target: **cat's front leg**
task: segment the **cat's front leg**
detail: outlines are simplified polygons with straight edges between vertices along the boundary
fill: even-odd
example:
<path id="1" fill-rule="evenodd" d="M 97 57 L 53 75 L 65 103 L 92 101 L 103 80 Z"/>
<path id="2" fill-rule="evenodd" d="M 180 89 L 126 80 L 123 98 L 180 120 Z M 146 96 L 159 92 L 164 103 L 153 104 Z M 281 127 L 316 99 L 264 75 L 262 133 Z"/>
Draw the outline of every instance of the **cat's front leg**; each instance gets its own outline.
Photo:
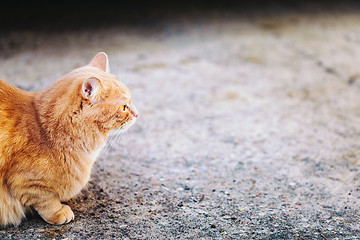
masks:
<path id="1" fill-rule="evenodd" d="M 60 200 L 55 197 L 52 197 L 48 198 L 42 198 L 38 201 L 32 205 L 42 218 L 47 222 L 51 224 L 59 225 L 70 222 L 74 219 L 74 214 L 70 207 L 67 205 L 61 203 Z"/>

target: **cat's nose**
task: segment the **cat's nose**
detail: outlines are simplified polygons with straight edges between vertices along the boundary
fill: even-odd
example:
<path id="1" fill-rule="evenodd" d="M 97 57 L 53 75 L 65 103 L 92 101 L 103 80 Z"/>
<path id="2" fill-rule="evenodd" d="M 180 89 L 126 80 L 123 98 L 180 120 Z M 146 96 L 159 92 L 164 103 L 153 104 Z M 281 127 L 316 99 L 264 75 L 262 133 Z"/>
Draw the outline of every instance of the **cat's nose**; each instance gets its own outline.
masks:
<path id="1" fill-rule="evenodd" d="M 136 119 L 139 115 L 138 112 L 135 106 L 131 104 L 129 107 L 130 112 Z"/>

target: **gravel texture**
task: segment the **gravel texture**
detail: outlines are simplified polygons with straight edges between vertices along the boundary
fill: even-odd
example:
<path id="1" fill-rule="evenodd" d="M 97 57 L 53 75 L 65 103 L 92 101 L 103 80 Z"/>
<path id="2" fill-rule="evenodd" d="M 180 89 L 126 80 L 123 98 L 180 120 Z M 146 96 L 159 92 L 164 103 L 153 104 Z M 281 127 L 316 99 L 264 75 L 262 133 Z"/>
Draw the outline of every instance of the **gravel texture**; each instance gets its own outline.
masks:
<path id="1" fill-rule="evenodd" d="M 133 94 L 133 101 L 140 113 L 138 121 L 128 132 L 118 137 L 112 136 L 94 167 L 91 181 L 78 197 L 69 202 L 75 214 L 75 220 L 67 225 L 55 226 L 47 224 L 38 216 L 31 216 L 19 226 L 0 230 L 0 239 L 277 239 L 360 239 L 359 211 L 360 179 L 360 11 L 350 7 L 324 12 L 264 12 L 239 15 L 213 12 L 195 17 L 182 17 L 144 27 L 113 26 L 75 31 L 51 32 L 15 31 L 0 39 L 0 77 L 11 83 L 26 89 L 37 90 L 46 87 L 59 77 L 76 67 L 84 65 L 100 50 L 109 53 L 111 72 L 129 87 Z"/>

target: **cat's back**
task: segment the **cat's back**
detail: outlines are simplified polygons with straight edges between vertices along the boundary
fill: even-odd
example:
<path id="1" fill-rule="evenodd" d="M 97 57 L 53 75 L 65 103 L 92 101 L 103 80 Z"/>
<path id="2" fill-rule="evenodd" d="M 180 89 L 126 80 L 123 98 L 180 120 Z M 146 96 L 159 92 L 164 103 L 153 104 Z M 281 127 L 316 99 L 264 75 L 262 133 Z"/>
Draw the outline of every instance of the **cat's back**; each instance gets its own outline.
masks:
<path id="1" fill-rule="evenodd" d="M 24 114 L 28 111 L 31 106 L 32 99 L 34 94 L 30 92 L 23 90 L 11 85 L 0 78 L 0 129 L 5 127 L 9 124 L 17 119 L 20 115 Z"/>
<path id="2" fill-rule="evenodd" d="M 16 100 L 19 96 L 16 91 L 16 88 L 4 81 L 5 80 L 0 79 L 0 132 L 0 136 L 4 137 L 5 131 L 9 128 L 15 113 L 16 107 Z"/>
<path id="3" fill-rule="evenodd" d="M 23 90 L 12 85 L 8 83 L 0 78 L 0 104 L 3 105 L 8 105 L 12 103 L 17 104 L 15 103 L 20 103 L 21 99 L 23 101 L 29 100 L 29 97 L 34 95 L 33 94 L 33 93 Z M 20 100 L 19 101 L 15 101 L 18 100 Z"/>
<path id="4" fill-rule="evenodd" d="M 4 146 L 8 145 L 12 141 L 14 137 L 22 135 L 21 128 L 23 128 L 33 120 L 29 119 L 31 121 L 25 121 L 29 116 L 34 115 L 31 113 L 33 110 L 32 104 L 34 93 L 29 92 L 18 88 L 9 84 L 0 78 L 0 140 L 0 156 Z"/>

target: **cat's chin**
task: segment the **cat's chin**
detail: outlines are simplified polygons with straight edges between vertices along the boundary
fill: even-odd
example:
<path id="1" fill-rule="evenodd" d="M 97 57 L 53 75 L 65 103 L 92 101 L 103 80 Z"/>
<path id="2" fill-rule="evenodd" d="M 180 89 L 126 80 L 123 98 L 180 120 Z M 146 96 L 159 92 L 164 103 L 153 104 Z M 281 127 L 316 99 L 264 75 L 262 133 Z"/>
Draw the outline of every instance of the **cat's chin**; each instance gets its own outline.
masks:
<path id="1" fill-rule="evenodd" d="M 113 136 L 121 134 L 125 132 L 135 123 L 136 119 L 137 118 L 133 118 L 132 120 L 128 122 L 123 124 L 123 125 L 116 129 L 114 129 L 109 132 L 109 136 Z"/>

